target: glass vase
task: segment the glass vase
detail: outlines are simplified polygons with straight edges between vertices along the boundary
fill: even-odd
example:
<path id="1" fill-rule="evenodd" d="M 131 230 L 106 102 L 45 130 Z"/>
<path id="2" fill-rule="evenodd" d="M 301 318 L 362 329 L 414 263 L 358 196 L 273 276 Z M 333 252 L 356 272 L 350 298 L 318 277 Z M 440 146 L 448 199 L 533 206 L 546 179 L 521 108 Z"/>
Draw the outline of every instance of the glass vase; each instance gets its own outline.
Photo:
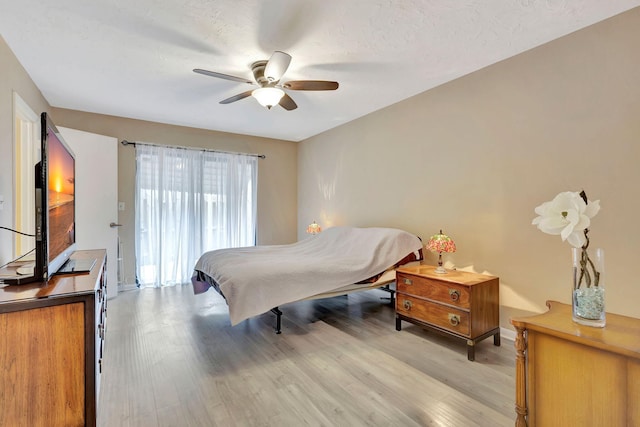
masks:
<path id="1" fill-rule="evenodd" d="M 605 298 L 604 250 L 599 248 L 594 251 L 594 256 L 589 253 L 585 248 L 572 248 L 573 262 L 573 277 L 572 310 L 573 321 L 583 325 L 595 327 L 604 327 L 606 323 Z"/>

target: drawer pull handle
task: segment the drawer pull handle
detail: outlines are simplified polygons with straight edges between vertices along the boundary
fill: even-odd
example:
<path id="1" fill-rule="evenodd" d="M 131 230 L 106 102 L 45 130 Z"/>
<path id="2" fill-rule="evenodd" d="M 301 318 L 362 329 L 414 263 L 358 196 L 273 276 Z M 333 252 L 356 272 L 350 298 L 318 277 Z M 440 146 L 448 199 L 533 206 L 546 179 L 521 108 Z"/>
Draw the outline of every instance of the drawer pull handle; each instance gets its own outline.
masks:
<path id="1" fill-rule="evenodd" d="M 460 323 L 460 319 L 458 315 L 452 314 L 448 314 L 449 321 L 452 326 L 458 326 Z"/>
<path id="2" fill-rule="evenodd" d="M 449 294 L 452 301 L 458 301 L 460 297 L 460 294 L 458 290 L 454 289 L 449 289 Z"/>
<path id="3" fill-rule="evenodd" d="M 412 285 L 412 280 L 407 278 L 404 278 L 404 284 L 407 285 Z"/>
<path id="4" fill-rule="evenodd" d="M 405 310 L 410 310 L 412 306 L 412 305 L 411 301 L 407 300 L 404 300 L 403 302 L 403 306 Z"/>

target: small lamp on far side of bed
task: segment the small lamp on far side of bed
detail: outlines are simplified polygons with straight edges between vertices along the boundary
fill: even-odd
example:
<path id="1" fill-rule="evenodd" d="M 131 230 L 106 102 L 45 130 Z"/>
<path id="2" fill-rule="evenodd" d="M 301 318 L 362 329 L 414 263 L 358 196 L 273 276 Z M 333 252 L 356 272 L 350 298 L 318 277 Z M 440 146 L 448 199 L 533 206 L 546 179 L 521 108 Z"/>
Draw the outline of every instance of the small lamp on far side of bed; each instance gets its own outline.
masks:
<path id="1" fill-rule="evenodd" d="M 442 252 L 451 253 L 456 252 L 456 246 L 454 241 L 448 236 L 442 233 L 441 229 L 439 233 L 430 237 L 429 241 L 426 246 L 428 250 L 439 253 L 438 266 L 435 270 L 436 273 L 447 273 L 446 269 L 444 269 L 442 261 Z"/>
<path id="2" fill-rule="evenodd" d="M 314 220 L 308 227 L 306 231 L 309 234 L 315 235 L 321 232 L 321 228 Z"/>

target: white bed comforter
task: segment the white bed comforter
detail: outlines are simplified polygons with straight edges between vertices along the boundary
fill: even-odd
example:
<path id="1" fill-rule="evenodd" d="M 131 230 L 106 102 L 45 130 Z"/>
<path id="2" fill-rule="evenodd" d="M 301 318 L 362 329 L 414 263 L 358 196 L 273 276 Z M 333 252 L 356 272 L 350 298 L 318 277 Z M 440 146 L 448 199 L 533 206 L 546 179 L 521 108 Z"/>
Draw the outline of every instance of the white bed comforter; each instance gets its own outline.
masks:
<path id="1" fill-rule="evenodd" d="M 365 280 L 382 272 L 391 267 L 408 255 L 422 248 L 422 243 L 418 237 L 402 230 L 386 228 L 331 227 L 319 234 L 290 245 L 257 246 L 216 250 L 203 254 L 194 268 L 211 277 L 219 286 L 228 304 L 231 323 L 235 325 L 245 319 L 265 312 L 275 307 Z"/>

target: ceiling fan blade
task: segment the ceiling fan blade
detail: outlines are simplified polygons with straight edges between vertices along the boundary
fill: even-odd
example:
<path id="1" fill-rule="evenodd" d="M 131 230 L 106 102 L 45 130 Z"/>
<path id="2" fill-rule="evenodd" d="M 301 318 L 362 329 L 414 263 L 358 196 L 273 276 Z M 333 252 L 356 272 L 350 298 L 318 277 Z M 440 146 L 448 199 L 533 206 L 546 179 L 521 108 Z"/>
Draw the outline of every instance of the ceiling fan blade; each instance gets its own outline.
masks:
<path id="1" fill-rule="evenodd" d="M 244 92 L 223 100 L 218 103 L 222 104 L 227 104 L 232 103 L 245 98 L 251 96 L 253 90 L 249 90 L 249 91 Z"/>
<path id="2" fill-rule="evenodd" d="M 215 72 L 202 69 L 193 69 L 194 72 L 208 76 L 239 82 L 243 83 L 254 84 L 253 82 L 244 78 L 233 76 Z"/>
<path id="3" fill-rule="evenodd" d="M 285 93 L 285 94 L 281 99 L 279 103 L 280 106 L 289 111 L 293 110 L 297 108 L 297 104 L 295 102 L 289 95 Z"/>
<path id="4" fill-rule="evenodd" d="M 264 70 L 264 77 L 268 79 L 271 82 L 275 82 L 279 81 L 284 74 L 288 68 L 291 61 L 291 56 L 284 52 L 278 51 L 274 51 L 267 63 Z"/>
<path id="5" fill-rule="evenodd" d="M 300 80 L 296 81 L 288 81 L 282 85 L 285 89 L 298 90 L 321 91 L 324 90 L 336 90 L 339 86 L 338 82 L 331 81 L 309 80 Z"/>

